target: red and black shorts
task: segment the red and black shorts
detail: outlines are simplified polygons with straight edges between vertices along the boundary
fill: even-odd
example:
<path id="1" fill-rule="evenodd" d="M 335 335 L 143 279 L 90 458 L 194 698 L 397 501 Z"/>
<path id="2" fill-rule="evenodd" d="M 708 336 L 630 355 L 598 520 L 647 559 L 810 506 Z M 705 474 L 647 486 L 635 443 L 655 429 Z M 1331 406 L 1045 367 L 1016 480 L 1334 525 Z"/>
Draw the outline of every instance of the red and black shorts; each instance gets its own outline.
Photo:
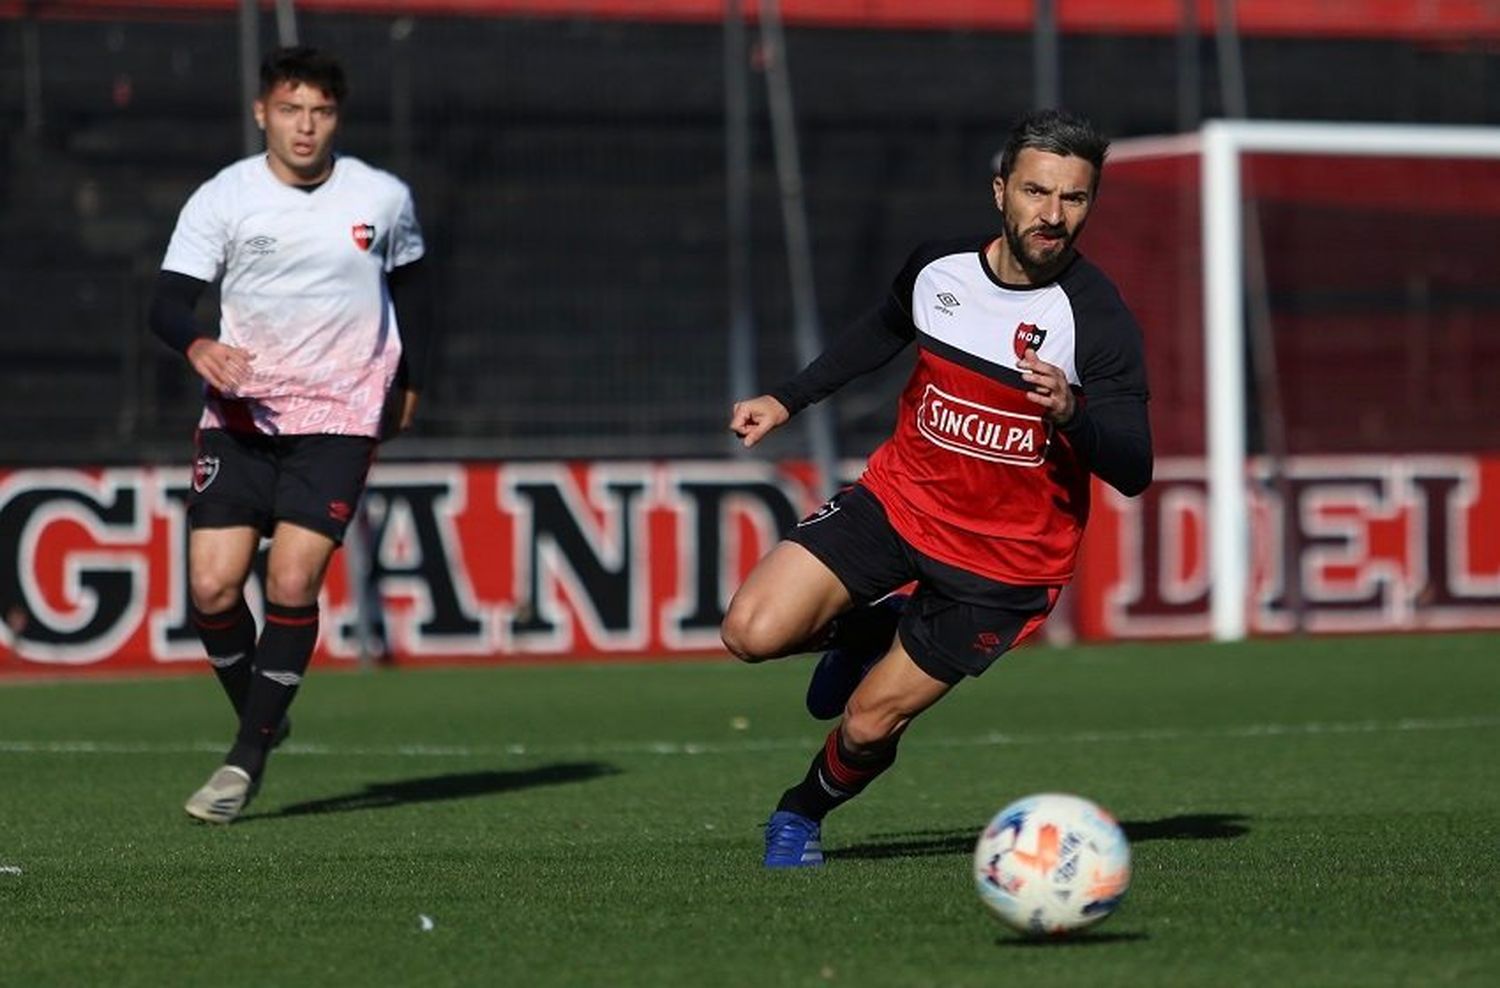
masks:
<path id="1" fill-rule="evenodd" d="M 870 603 L 914 581 L 917 586 L 897 628 L 902 644 L 918 666 L 937 680 L 954 685 L 966 676 L 978 676 L 1003 655 L 1038 630 L 1056 603 L 1061 587 L 1011 585 L 986 578 L 928 557 L 912 547 L 892 528 L 882 505 L 868 490 L 857 484 L 845 489 L 798 524 L 787 538 L 809 550 L 839 578 L 857 605 Z"/>
<path id="2" fill-rule="evenodd" d="M 199 431 L 187 508 L 192 528 L 252 527 L 269 537 L 277 522 L 285 521 L 319 532 L 339 544 L 359 502 L 376 449 L 374 438 L 326 434 L 277 436 L 212 429 Z"/>

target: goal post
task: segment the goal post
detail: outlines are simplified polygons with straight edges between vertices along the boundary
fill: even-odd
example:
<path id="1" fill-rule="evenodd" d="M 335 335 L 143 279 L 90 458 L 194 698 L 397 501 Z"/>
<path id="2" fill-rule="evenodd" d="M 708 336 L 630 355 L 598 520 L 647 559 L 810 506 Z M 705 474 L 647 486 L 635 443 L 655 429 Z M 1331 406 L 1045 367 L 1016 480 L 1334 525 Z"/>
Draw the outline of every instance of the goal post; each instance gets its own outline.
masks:
<path id="1" fill-rule="evenodd" d="M 1239 640 L 1247 636 L 1251 564 L 1250 510 L 1247 467 L 1246 320 L 1244 269 L 1245 235 L 1241 164 L 1246 153 L 1297 155 L 1377 156 L 1399 158 L 1500 158 L 1500 128 L 1484 127 L 1252 121 L 1212 121 L 1203 126 L 1199 140 L 1205 336 L 1205 417 L 1206 427 L 1211 631 L 1216 640 Z"/>
<path id="2" fill-rule="evenodd" d="M 1436 159 L 1475 163 L 1500 162 L 1500 127 L 1250 120 L 1214 120 L 1192 134 L 1116 140 L 1109 162 L 1137 162 L 1149 169 L 1162 160 L 1197 161 L 1197 172 L 1177 171 L 1184 181 L 1196 180 L 1201 270 L 1193 276 L 1202 286 L 1202 313 L 1183 312 L 1192 301 L 1185 296 L 1177 308 L 1179 325 L 1202 320 L 1202 436 L 1206 486 L 1205 544 L 1209 586 L 1209 632 L 1216 640 L 1239 640 L 1250 635 L 1254 584 L 1253 481 L 1250 458 L 1248 293 L 1255 287 L 1247 284 L 1247 232 L 1255 229 L 1247 219 L 1247 202 L 1260 202 L 1260 192 L 1246 178 L 1249 158 L 1325 156 L 1340 163 L 1325 178 L 1329 202 L 1304 199 L 1310 208 L 1329 207 L 1345 192 L 1339 184 L 1350 159 L 1391 159 L 1391 164 Z M 1457 191 L 1443 206 L 1450 216 L 1464 212 L 1453 203 L 1467 192 L 1484 201 L 1484 216 L 1500 214 L 1494 190 L 1483 190 L 1499 173 L 1482 178 L 1464 178 L 1471 186 Z M 1419 178 L 1391 204 L 1392 227 L 1403 209 L 1420 208 L 1442 178 Z M 1380 210 L 1379 197 L 1367 195 L 1364 210 Z"/>

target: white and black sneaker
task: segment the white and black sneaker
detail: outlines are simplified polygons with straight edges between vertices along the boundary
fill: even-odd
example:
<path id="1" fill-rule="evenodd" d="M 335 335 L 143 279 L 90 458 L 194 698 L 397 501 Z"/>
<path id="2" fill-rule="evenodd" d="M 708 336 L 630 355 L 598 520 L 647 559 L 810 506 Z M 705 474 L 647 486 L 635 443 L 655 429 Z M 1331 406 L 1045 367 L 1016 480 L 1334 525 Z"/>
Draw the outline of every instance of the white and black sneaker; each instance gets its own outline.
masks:
<path id="1" fill-rule="evenodd" d="M 184 806 L 185 811 L 192 817 L 205 822 L 217 824 L 228 824 L 234 821 L 250 802 L 259 787 L 244 769 L 231 765 L 225 765 L 217 769 L 207 782 L 188 799 Z"/>

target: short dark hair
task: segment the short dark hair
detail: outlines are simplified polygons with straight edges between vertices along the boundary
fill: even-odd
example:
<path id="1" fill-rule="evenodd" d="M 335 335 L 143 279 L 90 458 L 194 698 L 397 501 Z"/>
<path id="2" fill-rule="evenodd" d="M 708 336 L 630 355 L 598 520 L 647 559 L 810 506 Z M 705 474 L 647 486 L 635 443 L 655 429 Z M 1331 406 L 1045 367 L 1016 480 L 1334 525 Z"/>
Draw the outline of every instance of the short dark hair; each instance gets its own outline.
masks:
<path id="1" fill-rule="evenodd" d="M 316 87 L 342 105 L 348 92 L 342 64 L 333 56 L 310 46 L 292 46 L 278 48 L 268 53 L 260 64 L 260 96 L 265 96 L 280 83 L 287 82 L 301 83 Z"/>
<path id="2" fill-rule="evenodd" d="M 1031 148 L 1063 156 L 1074 156 L 1082 158 L 1094 166 L 1096 185 L 1108 152 L 1109 142 L 1087 118 L 1058 109 L 1045 109 L 1031 112 L 1021 117 L 1014 125 L 1005 145 L 996 159 L 995 170 L 1001 179 L 1007 179 L 1021 150 Z"/>

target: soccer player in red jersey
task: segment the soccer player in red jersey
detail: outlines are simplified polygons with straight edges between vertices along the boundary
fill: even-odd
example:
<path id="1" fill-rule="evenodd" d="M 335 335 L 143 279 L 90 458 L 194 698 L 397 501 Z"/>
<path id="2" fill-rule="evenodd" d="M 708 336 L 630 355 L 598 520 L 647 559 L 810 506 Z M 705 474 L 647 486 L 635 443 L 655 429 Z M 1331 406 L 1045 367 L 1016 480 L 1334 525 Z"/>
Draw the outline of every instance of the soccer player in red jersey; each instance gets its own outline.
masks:
<path id="1" fill-rule="evenodd" d="M 814 673 L 807 704 L 816 717 L 841 717 L 802 780 L 785 792 L 765 827 L 767 867 L 821 865 L 821 820 L 893 764 L 899 739 L 915 718 L 966 677 L 977 676 L 1042 625 L 1071 576 L 1089 509 L 1091 475 L 1130 497 L 1150 483 L 1153 460 L 1141 333 L 1112 282 L 1075 248 L 1096 197 L 1109 143 L 1082 117 L 1051 109 L 1024 116 L 1008 137 L 992 187 L 1002 226 L 998 235 L 925 243 L 913 252 L 883 303 L 837 336 L 818 359 L 772 392 L 735 404 L 729 427 L 749 448 L 800 411 L 916 343 L 917 363 L 900 397 L 894 434 L 873 453 L 861 478 L 803 521 L 756 566 L 730 602 L 721 633 L 730 652 L 750 663 L 829 646 Z M 915 582 L 910 598 L 890 594 Z"/>
<path id="2" fill-rule="evenodd" d="M 333 150 L 346 89 L 343 69 L 333 57 L 308 47 L 273 50 L 263 62 L 255 116 L 266 137 L 266 150 L 231 164 L 195 190 L 178 217 L 149 311 L 152 330 L 186 359 L 205 384 L 188 509 L 191 615 L 212 665 L 239 718 L 238 734 L 222 765 L 184 805 L 189 816 L 229 824 L 259 789 L 267 755 L 288 731 L 287 713 L 311 658 L 319 630 L 318 597 L 326 569 L 360 500 L 379 438 L 411 423 L 425 359 L 423 240 L 408 187 L 395 176 Z M 242 593 L 263 536 L 271 539 L 265 583 L 265 623 L 260 635 Z M 221 283 L 219 325 L 206 327 L 195 318 L 195 302 L 212 281 Z"/>

